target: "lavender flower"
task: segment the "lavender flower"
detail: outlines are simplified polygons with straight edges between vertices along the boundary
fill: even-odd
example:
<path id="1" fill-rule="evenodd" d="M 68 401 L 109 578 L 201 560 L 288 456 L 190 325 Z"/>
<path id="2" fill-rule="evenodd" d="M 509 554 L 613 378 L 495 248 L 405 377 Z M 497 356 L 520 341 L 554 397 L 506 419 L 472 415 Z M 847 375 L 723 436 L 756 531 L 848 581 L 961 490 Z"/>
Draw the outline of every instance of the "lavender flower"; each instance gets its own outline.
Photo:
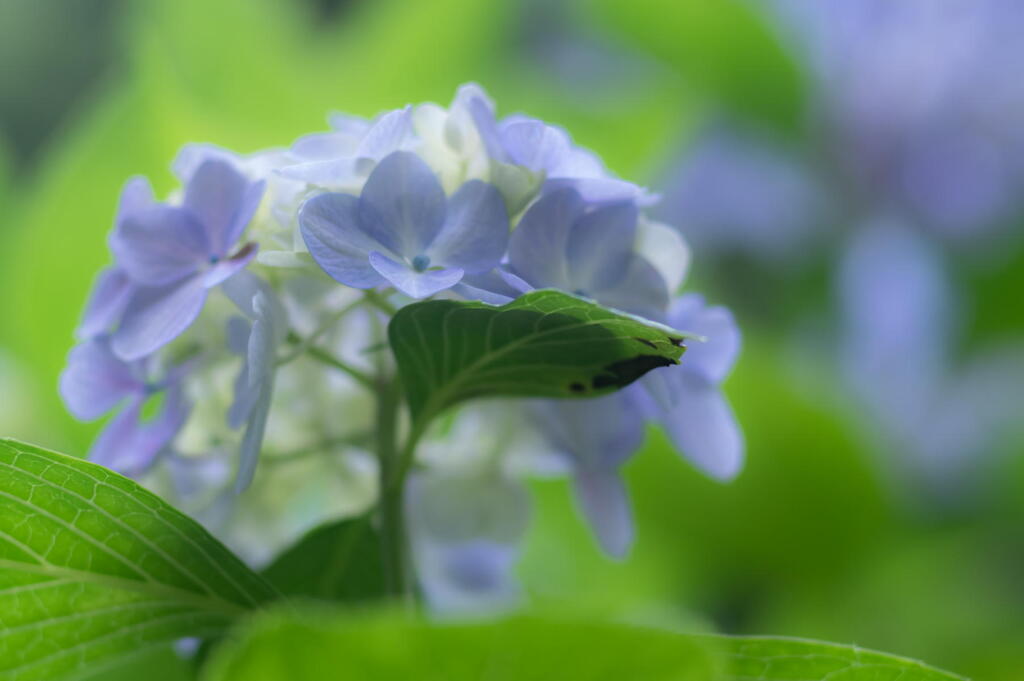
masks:
<path id="1" fill-rule="evenodd" d="M 181 382 L 191 366 L 186 363 L 161 372 L 152 359 L 124 362 L 112 352 L 108 338 L 102 336 L 84 342 L 73 349 L 60 379 L 60 392 L 70 411 L 81 420 L 91 421 L 120 406 L 120 411 L 111 419 L 92 446 L 88 457 L 96 462 L 130 475 L 138 475 L 149 468 L 175 437 L 188 416 L 189 407 L 184 398 Z M 143 420 L 143 409 L 149 399 L 163 397 L 163 404 L 158 414 L 150 421 Z"/>
<path id="2" fill-rule="evenodd" d="M 664 279 L 650 262 L 635 253 L 638 212 L 635 203 L 623 202 L 590 206 L 574 188 L 562 188 L 542 196 L 523 216 L 510 240 L 508 270 L 516 277 L 509 282 L 522 290 L 551 287 L 592 298 L 605 305 L 657 319 L 663 316 L 669 293 Z"/>
<path id="3" fill-rule="evenodd" d="M 506 609 L 517 601 L 520 591 L 512 570 L 520 552 L 518 546 L 525 533 L 529 512 L 528 499 L 522 486 L 494 472 L 477 472 L 470 470 L 457 473 L 434 472 L 416 475 L 408 481 L 406 508 L 418 575 L 428 602 L 437 610 L 451 613 L 469 610 L 477 611 Z"/>
<path id="4" fill-rule="evenodd" d="M 247 265 L 256 253 L 256 245 L 250 244 L 233 253 L 233 248 L 256 210 L 263 191 L 263 182 L 250 182 L 229 164 L 220 160 L 209 160 L 200 165 L 186 186 L 182 206 L 154 203 L 141 206 L 132 204 L 126 213 L 121 215 L 111 239 L 111 248 L 117 259 L 117 264 L 134 286 L 134 291 L 123 312 L 119 328 L 113 333 L 111 346 L 116 354 L 126 360 L 135 360 L 150 354 L 182 333 L 197 317 L 210 290 Z M 135 193 L 137 180 L 125 190 Z"/>
<path id="5" fill-rule="evenodd" d="M 484 272 L 498 265 L 507 245 L 508 217 L 503 198 L 494 187 L 478 180 L 467 182 L 448 199 L 433 172 L 420 158 L 408 152 L 395 152 L 382 160 L 369 177 L 360 196 L 332 193 L 315 196 L 303 205 L 299 217 L 302 233 L 311 254 L 324 271 L 341 283 L 358 288 L 370 288 L 389 285 L 414 298 L 422 298 L 454 286 L 469 272 Z"/>

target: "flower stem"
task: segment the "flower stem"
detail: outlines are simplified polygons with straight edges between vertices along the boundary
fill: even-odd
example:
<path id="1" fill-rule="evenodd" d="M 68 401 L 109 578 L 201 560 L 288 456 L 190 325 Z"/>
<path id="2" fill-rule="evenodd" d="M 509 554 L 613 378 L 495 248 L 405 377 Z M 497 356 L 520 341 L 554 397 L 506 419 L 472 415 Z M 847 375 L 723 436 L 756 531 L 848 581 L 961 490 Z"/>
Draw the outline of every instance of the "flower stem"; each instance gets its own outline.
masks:
<path id="1" fill-rule="evenodd" d="M 315 346 L 307 344 L 305 352 L 309 357 L 335 369 L 339 370 L 348 375 L 365 387 L 372 389 L 376 389 L 377 385 L 372 377 L 363 371 L 344 362 L 325 350 Z M 291 343 L 303 343 L 302 339 L 294 333 L 290 333 L 287 338 Z"/>
<path id="2" fill-rule="evenodd" d="M 395 479 L 401 474 L 399 453 L 396 444 L 399 398 L 396 381 L 383 379 L 378 383 L 377 400 L 377 444 L 379 464 L 379 493 L 380 531 L 385 584 L 390 596 L 408 602 L 414 597 L 409 578 L 409 567 L 406 552 L 407 537 L 403 520 L 403 505 L 404 479 Z"/>

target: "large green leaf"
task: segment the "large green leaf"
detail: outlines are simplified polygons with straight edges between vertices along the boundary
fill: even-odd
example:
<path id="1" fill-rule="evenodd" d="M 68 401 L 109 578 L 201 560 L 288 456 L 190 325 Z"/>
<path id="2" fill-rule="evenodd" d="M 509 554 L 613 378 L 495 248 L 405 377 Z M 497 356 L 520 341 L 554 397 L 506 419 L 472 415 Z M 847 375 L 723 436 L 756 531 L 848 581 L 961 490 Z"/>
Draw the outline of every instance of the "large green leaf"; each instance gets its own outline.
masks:
<path id="1" fill-rule="evenodd" d="M 424 420 L 461 401 L 482 396 L 559 397 L 591 397 L 619 390 L 652 369 L 678 363 L 685 335 L 607 309 L 587 300 L 553 290 L 538 290 L 525 295 L 499 308 L 481 303 L 441 300 L 412 304 L 398 311 L 387 329 L 413 416 Z"/>
<path id="2" fill-rule="evenodd" d="M 366 602 L 382 598 L 386 593 L 379 532 L 371 523 L 371 516 L 361 516 L 326 524 L 314 529 L 276 558 L 263 572 L 263 576 L 286 596 L 350 602 Z"/>
<path id="3" fill-rule="evenodd" d="M 429 623 L 392 614 L 341 616 L 308 611 L 267 616 L 244 628 L 238 637 L 217 651 L 205 672 L 205 681 L 362 681 L 415 680 L 420 681 L 513 681 L 584 680 L 703 681 L 716 678 L 715 640 L 682 637 L 662 631 L 590 621 L 547 620 L 523 616 L 490 623 Z"/>
<path id="4" fill-rule="evenodd" d="M 798 639 L 774 637 L 720 637 L 728 663 L 730 681 L 964 681 L 963 677 L 935 669 L 918 661 L 850 646 Z"/>
<path id="5" fill-rule="evenodd" d="M 252 621 L 217 653 L 204 673 L 206 681 L 280 681 L 388 679 L 522 681 L 554 679 L 573 681 L 636 679 L 650 681 L 964 681 L 959 677 L 908 659 L 848 646 L 797 639 L 695 635 L 599 621 L 521 616 L 483 623 L 431 623 L 392 613 L 345 615 L 314 611 L 272 613 Z"/>
<path id="6" fill-rule="evenodd" d="M 223 631 L 235 618 L 275 596 L 274 590 L 196 523 L 128 479 L 100 466 L 10 440 L 0 440 L 0 625 L 0 679 L 7 681 L 33 681 L 87 673 L 128 653 L 139 653 L 181 637 L 214 635 Z"/>

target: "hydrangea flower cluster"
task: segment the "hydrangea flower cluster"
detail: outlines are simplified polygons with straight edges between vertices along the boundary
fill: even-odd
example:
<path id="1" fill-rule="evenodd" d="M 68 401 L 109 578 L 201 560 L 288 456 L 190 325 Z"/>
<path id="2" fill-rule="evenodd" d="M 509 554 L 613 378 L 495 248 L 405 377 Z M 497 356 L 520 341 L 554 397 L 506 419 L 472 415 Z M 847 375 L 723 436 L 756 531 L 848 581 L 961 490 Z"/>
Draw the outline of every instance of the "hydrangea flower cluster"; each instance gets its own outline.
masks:
<path id="1" fill-rule="evenodd" d="M 619 469 L 642 444 L 645 422 L 660 422 L 687 459 L 713 477 L 726 480 L 737 473 L 743 458 L 742 438 L 720 387 L 736 358 L 740 338 L 729 311 L 707 305 L 699 294 L 676 295 L 688 269 L 689 251 L 676 230 L 648 219 L 642 210 L 658 198 L 607 171 L 596 155 L 575 145 L 564 130 L 524 115 L 497 118 L 492 100 L 475 84 L 462 85 L 448 109 L 432 104 L 404 107 L 369 120 L 337 114 L 330 119 L 331 131 L 302 137 L 289 147 L 243 155 L 209 145 L 189 145 L 172 165 L 184 188 L 166 201 L 156 201 L 145 179 L 132 179 L 123 191 L 110 243 L 114 261 L 98 278 L 61 381 L 61 392 L 72 414 L 87 421 L 116 410 L 92 448 L 92 459 L 141 479 L 191 511 L 256 564 L 316 524 L 372 508 L 379 491 L 378 462 L 371 452 L 382 428 L 373 400 L 382 378 L 396 372 L 384 335 L 388 317 L 403 305 L 434 296 L 501 304 L 536 288 L 555 288 L 702 336 L 681 365 L 658 369 L 618 394 L 590 400 L 495 401 L 465 407 L 444 427 L 435 428 L 420 448 L 405 503 L 413 556 L 423 593 L 440 610 L 505 605 L 518 595 L 513 569 L 529 515 L 523 477 L 553 469 L 572 476 L 580 508 L 609 555 L 624 556 L 633 540 L 629 503 Z"/>

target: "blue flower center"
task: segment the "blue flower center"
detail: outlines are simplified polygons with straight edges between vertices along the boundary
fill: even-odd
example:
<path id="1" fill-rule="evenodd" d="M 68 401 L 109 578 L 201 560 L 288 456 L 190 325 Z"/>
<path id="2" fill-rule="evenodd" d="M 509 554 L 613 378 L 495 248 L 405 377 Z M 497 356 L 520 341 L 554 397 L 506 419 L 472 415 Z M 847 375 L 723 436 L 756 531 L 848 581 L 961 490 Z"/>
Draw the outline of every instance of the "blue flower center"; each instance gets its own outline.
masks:
<path id="1" fill-rule="evenodd" d="M 209 258 L 209 264 L 211 265 L 215 265 L 221 260 L 220 256 L 216 255 L 210 255 Z"/>
<path id="2" fill-rule="evenodd" d="M 421 254 L 412 258 L 411 263 L 412 268 L 417 272 L 424 272 L 429 267 L 431 262 L 429 257 Z"/>

